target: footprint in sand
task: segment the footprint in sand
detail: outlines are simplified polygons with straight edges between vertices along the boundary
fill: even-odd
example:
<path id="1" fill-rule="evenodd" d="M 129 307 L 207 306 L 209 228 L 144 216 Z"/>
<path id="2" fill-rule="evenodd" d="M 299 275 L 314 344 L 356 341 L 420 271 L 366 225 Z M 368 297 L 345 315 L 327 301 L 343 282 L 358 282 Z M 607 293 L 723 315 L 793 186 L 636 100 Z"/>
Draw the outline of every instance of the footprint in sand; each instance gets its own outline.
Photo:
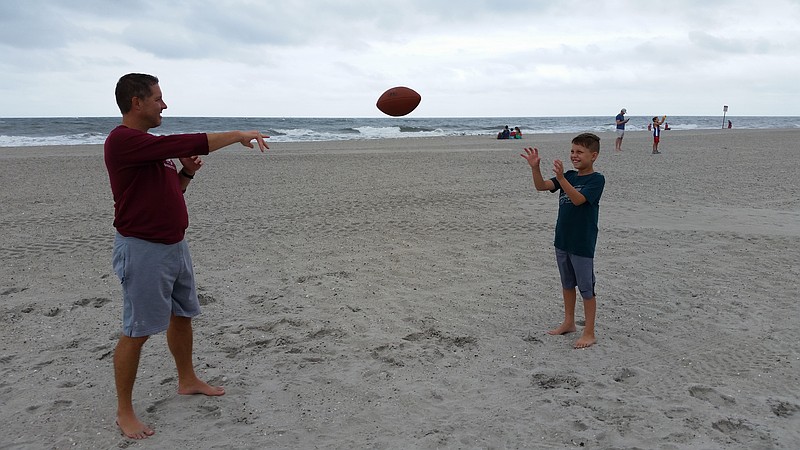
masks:
<path id="1" fill-rule="evenodd" d="M 618 374 L 612 379 L 617 382 L 624 382 L 634 377 L 638 374 L 632 369 L 628 368 L 622 368 Z"/>
<path id="2" fill-rule="evenodd" d="M 734 398 L 720 393 L 712 388 L 701 386 L 694 386 L 689 389 L 689 394 L 693 397 L 706 401 L 717 407 L 728 406 L 734 405 L 736 402 Z"/>
<path id="3" fill-rule="evenodd" d="M 792 416 L 800 410 L 800 405 L 795 404 L 784 401 L 776 401 L 774 400 L 770 402 L 770 407 L 773 413 L 777 416 L 782 418 L 786 418 Z"/>
<path id="4" fill-rule="evenodd" d="M 79 300 L 74 302 L 74 306 L 79 306 L 83 307 L 91 305 L 96 308 L 100 308 L 107 303 L 111 302 L 111 299 L 107 298 L 96 297 L 94 298 L 87 298 Z"/>
<path id="5" fill-rule="evenodd" d="M 755 429 L 745 421 L 740 419 L 723 419 L 713 423 L 712 428 L 726 435 L 735 441 L 742 443 L 755 442 L 762 442 L 766 443 L 772 441 L 769 435 Z"/>
<path id="6" fill-rule="evenodd" d="M 542 373 L 532 375 L 532 381 L 540 387 L 545 389 L 564 388 L 577 388 L 583 383 L 575 377 L 567 375 L 550 375 Z"/>

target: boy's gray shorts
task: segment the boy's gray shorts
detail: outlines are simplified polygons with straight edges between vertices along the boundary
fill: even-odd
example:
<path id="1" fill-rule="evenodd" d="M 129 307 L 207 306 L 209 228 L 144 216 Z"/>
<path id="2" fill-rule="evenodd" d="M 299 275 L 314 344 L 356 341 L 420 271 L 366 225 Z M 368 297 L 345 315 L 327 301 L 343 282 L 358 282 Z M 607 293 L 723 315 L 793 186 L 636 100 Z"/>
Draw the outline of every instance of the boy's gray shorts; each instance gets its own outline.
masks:
<path id="1" fill-rule="evenodd" d="M 588 300 L 595 297 L 595 277 L 593 269 L 593 258 L 574 255 L 556 248 L 555 252 L 563 289 L 571 289 L 578 288 L 583 299 Z"/>
<path id="2" fill-rule="evenodd" d="M 183 241 L 168 245 L 120 235 L 116 232 L 112 261 L 113 269 L 121 281 L 123 294 L 123 334 L 130 337 L 149 336 L 163 331 L 168 328 L 171 315 L 186 317 L 193 317 L 201 313 L 196 291 L 192 263 L 187 243 Z"/>

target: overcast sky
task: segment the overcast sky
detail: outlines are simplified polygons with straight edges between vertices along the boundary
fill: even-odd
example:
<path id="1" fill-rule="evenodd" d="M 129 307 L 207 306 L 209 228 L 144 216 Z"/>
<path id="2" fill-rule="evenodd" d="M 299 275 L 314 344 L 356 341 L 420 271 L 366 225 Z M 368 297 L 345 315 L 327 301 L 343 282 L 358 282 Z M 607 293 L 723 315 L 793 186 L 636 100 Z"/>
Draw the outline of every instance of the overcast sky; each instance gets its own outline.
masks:
<path id="1" fill-rule="evenodd" d="M 128 71 L 158 75 L 168 108 L 164 116 L 343 117 L 382 117 L 375 105 L 378 96 L 389 87 L 403 85 L 415 89 L 424 99 L 411 117 L 552 116 L 608 116 L 626 107 L 629 115 L 719 115 L 727 103 L 730 115 L 800 115 L 800 0 L 743 1 L 737 0 L 618 1 L 560 0 L 507 2 L 482 0 L 304 0 L 272 2 L 252 0 L 1 0 L 0 5 L 0 117 L 73 116 L 119 116 L 112 93 L 117 79 Z"/>

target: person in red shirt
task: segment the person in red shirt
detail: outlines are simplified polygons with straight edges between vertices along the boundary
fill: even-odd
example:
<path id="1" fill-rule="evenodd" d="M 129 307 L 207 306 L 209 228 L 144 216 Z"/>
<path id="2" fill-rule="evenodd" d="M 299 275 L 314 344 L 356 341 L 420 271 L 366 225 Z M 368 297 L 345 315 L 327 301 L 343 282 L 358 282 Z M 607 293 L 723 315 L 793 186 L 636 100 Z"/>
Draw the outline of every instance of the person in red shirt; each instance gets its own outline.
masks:
<path id="1" fill-rule="evenodd" d="M 135 439 L 147 438 L 156 432 L 139 420 L 133 409 L 132 394 L 143 345 L 151 335 L 166 331 L 168 346 L 174 358 L 178 374 L 178 393 L 185 395 L 200 394 L 216 396 L 226 393 L 222 387 L 212 386 L 198 378 L 194 372 L 192 350 L 193 336 L 191 319 L 200 312 L 190 254 L 184 236 L 188 223 L 188 214 L 183 194 L 203 163 L 201 156 L 238 142 L 253 149 L 255 143 L 262 152 L 268 148 L 264 135 L 257 131 L 237 131 L 156 136 L 147 132 L 161 124 L 163 110 L 167 108 L 156 77 L 144 74 L 127 74 L 120 78 L 115 89 L 116 100 L 122 114 L 122 124 L 111 131 L 104 144 L 104 156 L 114 200 L 116 234 L 112 261 L 114 270 L 121 280 L 123 295 L 123 327 L 113 358 L 118 407 L 116 421 L 124 436 Z M 182 167 L 178 169 L 173 159 L 178 159 Z"/>

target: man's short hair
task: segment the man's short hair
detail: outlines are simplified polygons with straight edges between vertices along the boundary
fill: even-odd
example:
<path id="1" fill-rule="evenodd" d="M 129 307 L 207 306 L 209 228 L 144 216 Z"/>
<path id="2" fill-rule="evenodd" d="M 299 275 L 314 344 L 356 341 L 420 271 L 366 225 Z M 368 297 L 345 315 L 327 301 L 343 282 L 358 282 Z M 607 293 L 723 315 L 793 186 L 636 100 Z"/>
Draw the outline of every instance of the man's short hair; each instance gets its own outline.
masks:
<path id="1" fill-rule="evenodd" d="M 577 136 L 572 140 L 572 144 L 578 145 L 588 149 L 590 152 L 599 153 L 600 149 L 600 138 L 596 135 L 592 133 L 584 133 Z"/>
<path id="2" fill-rule="evenodd" d="M 157 77 L 147 74 L 132 73 L 124 75 L 120 78 L 116 86 L 115 93 L 117 104 L 122 114 L 128 113 L 132 107 L 132 97 L 138 97 L 144 99 L 150 97 L 152 94 L 151 86 L 158 84 L 159 81 Z"/>

